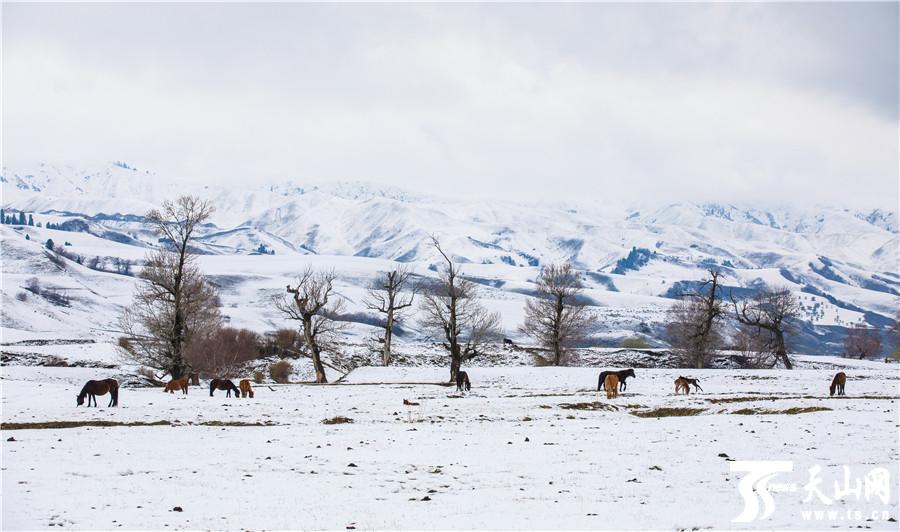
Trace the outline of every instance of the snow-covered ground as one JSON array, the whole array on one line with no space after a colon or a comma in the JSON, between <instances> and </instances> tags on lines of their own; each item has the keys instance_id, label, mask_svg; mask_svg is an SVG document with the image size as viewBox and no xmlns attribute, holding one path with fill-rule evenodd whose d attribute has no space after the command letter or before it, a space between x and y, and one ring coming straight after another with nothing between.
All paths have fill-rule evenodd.
<instances>
[{"instance_id":1,"label":"snow-covered ground","mask_svg":"<svg viewBox=\"0 0 900 532\"><path fill-rule=\"evenodd\" d=\"M3 528L13 530L61 526L69 528L326 529L468 529L799 528L864 527L896 529L897 514L899 377L896 364L848 363L847 397L829 398L827 389L835 369L763 371L638 369L625 392L610 401L596 392L596 368L467 368L474 388L468 394L437 384L446 379L447 368L357 368L336 385L257 385L255 399L234 399L193 387L188 396L163 394L159 388L122 388L119 407L76 408L74 395L86 379L117 375L119 369L28 367L3 367L3 424L62 421L167 422L163 425L3 430ZM796 491L773 491L774 509L769 519L732 523L745 507L738 486L745 473L731 470L732 460L791 460L793 470L774 477L771 485L794 486ZM831 499L847 465L852 481L881 466L890 472L890 494L886 504L874 496L848 497L830 504L804 501L812 467L817 466L822 492ZM686 373L699 378L703 393L674 396L673 378ZM688 416L639 417L661 408L698 409ZM832 516L804 518L803 511L839 511ZM349 424L322 424L337 415L353 419ZM792 408L824 409L794 414L784 412Z\"/></svg>"}]
</instances>

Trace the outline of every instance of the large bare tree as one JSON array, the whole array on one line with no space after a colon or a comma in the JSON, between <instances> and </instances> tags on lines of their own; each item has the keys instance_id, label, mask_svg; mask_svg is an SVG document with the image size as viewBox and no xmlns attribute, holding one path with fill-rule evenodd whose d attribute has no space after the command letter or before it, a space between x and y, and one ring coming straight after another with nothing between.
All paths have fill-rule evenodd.
<instances>
[{"instance_id":1,"label":"large bare tree","mask_svg":"<svg viewBox=\"0 0 900 532\"><path fill-rule=\"evenodd\" d=\"M411 272L404 266L400 266L393 270L380 273L373 282L363 303L366 308L384 315L385 322L384 329L384 334L381 340L383 344L382 361L384 366L389 366L391 358L391 347L393 331L396 322L401 319L405 311L412 307L415 295L415 287L411 286Z\"/></svg>"},{"instance_id":2,"label":"large bare tree","mask_svg":"<svg viewBox=\"0 0 900 532\"><path fill-rule=\"evenodd\" d=\"M667 332L670 342L683 366L700 369L708 367L722 342L722 327L727 308L720 297L720 272L710 269L707 278L703 279L696 291L681 294L681 300L670 308Z\"/></svg>"},{"instance_id":3,"label":"large bare tree","mask_svg":"<svg viewBox=\"0 0 900 532\"><path fill-rule=\"evenodd\" d=\"M309 267L299 274L296 286L287 286L285 294L275 298L274 302L277 309L283 313L286 318L299 321L301 325L301 343L306 353L312 360L316 374L316 383L328 383L321 357L323 350L327 348L343 327L343 323L335 321L335 317L340 314L343 308L343 301L335 291L334 284L337 275L332 271L316 271Z\"/></svg>"},{"instance_id":4,"label":"large bare tree","mask_svg":"<svg viewBox=\"0 0 900 532\"><path fill-rule=\"evenodd\" d=\"M761 333L767 333L769 338L766 344L777 359L788 369L792 369L792 364L787 354L786 337L792 330L792 321L798 318L800 314L800 307L797 299L787 287L773 287L759 290L752 298L736 301L732 294L731 300L733 305L735 317L740 324L759 329Z\"/></svg>"},{"instance_id":5,"label":"large bare tree","mask_svg":"<svg viewBox=\"0 0 900 532\"><path fill-rule=\"evenodd\" d=\"M527 300L525 310L525 321L520 327L520 331L535 340L538 344L551 352L552 363L558 366L564 362L564 358L572 347L585 339L592 317L591 313L582 297L583 287L580 274L569 263L546 265L541 271L536 282L537 297Z\"/></svg>"},{"instance_id":6,"label":"large bare tree","mask_svg":"<svg viewBox=\"0 0 900 532\"><path fill-rule=\"evenodd\" d=\"M877 355L881 350L881 340L879 332L876 329L869 327L862 321L853 325L848 331L843 343L844 349L846 356L862 359L873 357Z\"/></svg>"},{"instance_id":7,"label":"large bare tree","mask_svg":"<svg viewBox=\"0 0 900 532\"><path fill-rule=\"evenodd\" d=\"M141 364L166 371L174 378L180 378L189 368L184 356L185 345L197 334L203 334L220 326L219 301L214 287L205 281L197 264L192 242L196 237L198 227L210 217L214 209L209 202L192 196L183 196L173 201L165 201L160 209L148 212L146 218L156 229L163 247L152 252L147 256L134 297L133 304L121 315L120 324L125 334L123 344L134 359Z\"/></svg>"},{"instance_id":8,"label":"large bare tree","mask_svg":"<svg viewBox=\"0 0 900 532\"><path fill-rule=\"evenodd\" d=\"M478 284L461 276L459 267L441 247L438 239L432 236L432 244L444 260L444 265L435 281L422 289L421 305L422 317L420 321L421 325L435 336L441 338L443 347L450 353L450 381L455 382L462 360L467 360L479 354L479 348L483 343L497 339L500 335L500 315L488 311L479 301Z\"/></svg>"}]
</instances>

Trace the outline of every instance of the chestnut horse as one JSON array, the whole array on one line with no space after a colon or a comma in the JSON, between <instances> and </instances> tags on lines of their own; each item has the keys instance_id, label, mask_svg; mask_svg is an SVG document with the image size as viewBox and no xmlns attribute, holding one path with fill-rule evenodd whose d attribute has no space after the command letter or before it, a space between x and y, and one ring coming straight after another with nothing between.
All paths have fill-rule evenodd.
<instances>
[{"instance_id":1,"label":"chestnut horse","mask_svg":"<svg viewBox=\"0 0 900 532\"><path fill-rule=\"evenodd\" d=\"M607 399L617 398L619 391L619 379L615 372L610 372L606 377L604 383L604 387L606 391Z\"/></svg>"},{"instance_id":2,"label":"chestnut horse","mask_svg":"<svg viewBox=\"0 0 900 532\"><path fill-rule=\"evenodd\" d=\"M188 394L188 387L189 381L188 377L183 377L179 379L174 379L167 383L165 387L164 392L174 393L175 390L181 390L184 395Z\"/></svg>"},{"instance_id":3,"label":"chestnut horse","mask_svg":"<svg viewBox=\"0 0 900 532\"><path fill-rule=\"evenodd\" d=\"M830 386L830 396L834 396L836 392L840 397L845 395L844 389L846 381L846 375L844 372L840 372L835 375Z\"/></svg>"},{"instance_id":4,"label":"chestnut horse","mask_svg":"<svg viewBox=\"0 0 900 532\"><path fill-rule=\"evenodd\" d=\"M91 404L92 399L95 406L97 406L96 396L110 393L110 400L108 406L118 406L118 393L119 385L116 379L109 379L100 380L89 380L84 386L77 396L77 406L82 406L86 395L88 399L88 408Z\"/></svg>"},{"instance_id":5,"label":"chestnut horse","mask_svg":"<svg viewBox=\"0 0 900 532\"><path fill-rule=\"evenodd\" d=\"M240 393L239 389L235 386L233 382L227 379L212 379L210 382L210 397L213 397L213 392L217 389L226 391L226 397L230 397L233 390L236 398L240 397Z\"/></svg>"},{"instance_id":6,"label":"chestnut horse","mask_svg":"<svg viewBox=\"0 0 900 532\"><path fill-rule=\"evenodd\" d=\"M239 382L239 386L241 394L241 397L247 397L252 398L254 397L254 393L251 387L250 380L244 379Z\"/></svg>"},{"instance_id":7,"label":"chestnut horse","mask_svg":"<svg viewBox=\"0 0 900 532\"><path fill-rule=\"evenodd\" d=\"M675 380L675 393L677 396L682 389L686 395L689 395L690 391L690 384L688 380L684 377L680 377Z\"/></svg>"}]
</instances>

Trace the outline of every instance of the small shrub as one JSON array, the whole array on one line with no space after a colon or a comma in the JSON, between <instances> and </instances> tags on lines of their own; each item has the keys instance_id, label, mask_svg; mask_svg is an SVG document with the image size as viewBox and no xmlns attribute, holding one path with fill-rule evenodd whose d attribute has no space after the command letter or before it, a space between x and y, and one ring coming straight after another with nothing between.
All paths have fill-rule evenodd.
<instances>
[{"instance_id":1,"label":"small shrub","mask_svg":"<svg viewBox=\"0 0 900 532\"><path fill-rule=\"evenodd\" d=\"M19 301L24 302L28 300L28 296L27 292L18 292L15 298Z\"/></svg>"},{"instance_id":2,"label":"small shrub","mask_svg":"<svg viewBox=\"0 0 900 532\"><path fill-rule=\"evenodd\" d=\"M156 380L155 372L150 368L146 367L142 367L136 372L140 375L150 380Z\"/></svg>"},{"instance_id":3,"label":"small shrub","mask_svg":"<svg viewBox=\"0 0 900 532\"><path fill-rule=\"evenodd\" d=\"M621 348L634 349L646 349L650 347L648 343L642 338L636 337L631 338L627 338L621 342Z\"/></svg>"},{"instance_id":4,"label":"small shrub","mask_svg":"<svg viewBox=\"0 0 900 532\"><path fill-rule=\"evenodd\" d=\"M26 282L25 289L37 295L41 295L41 288L39 279L36 277L31 277Z\"/></svg>"},{"instance_id":5,"label":"small shrub","mask_svg":"<svg viewBox=\"0 0 900 532\"><path fill-rule=\"evenodd\" d=\"M274 382L281 384L285 384L289 382L289 378L293 369L290 363L286 359L273 364L270 368L270 376Z\"/></svg>"},{"instance_id":6,"label":"small shrub","mask_svg":"<svg viewBox=\"0 0 900 532\"><path fill-rule=\"evenodd\" d=\"M256 370L253 374L253 379L256 384L262 384L264 381L264 375L262 371L261 371Z\"/></svg>"}]
</instances>

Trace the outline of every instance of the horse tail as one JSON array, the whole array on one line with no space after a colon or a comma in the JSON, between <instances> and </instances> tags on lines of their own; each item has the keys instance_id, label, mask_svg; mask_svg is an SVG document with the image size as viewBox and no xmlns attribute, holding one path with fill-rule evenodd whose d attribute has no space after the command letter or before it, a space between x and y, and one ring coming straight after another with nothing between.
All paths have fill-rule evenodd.
<instances>
[{"instance_id":1,"label":"horse tail","mask_svg":"<svg viewBox=\"0 0 900 532\"><path fill-rule=\"evenodd\" d=\"M110 379L109 385L111 397L114 406L118 406L118 395L119 385L117 381L113 379Z\"/></svg>"},{"instance_id":2,"label":"horse tail","mask_svg":"<svg viewBox=\"0 0 900 532\"><path fill-rule=\"evenodd\" d=\"M216 383L216 379L214 379L210 381L210 396L212 397L215 389Z\"/></svg>"}]
</instances>

